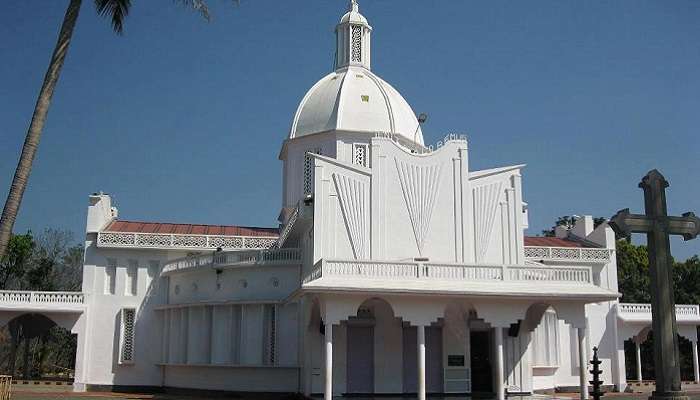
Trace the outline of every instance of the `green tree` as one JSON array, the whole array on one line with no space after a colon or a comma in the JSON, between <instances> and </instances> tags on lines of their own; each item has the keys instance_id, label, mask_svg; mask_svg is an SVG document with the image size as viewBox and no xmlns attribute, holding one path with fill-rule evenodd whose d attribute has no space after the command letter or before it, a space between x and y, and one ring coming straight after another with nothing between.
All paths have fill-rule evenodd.
<instances>
[{"instance_id":1,"label":"green tree","mask_svg":"<svg viewBox=\"0 0 700 400\"><path fill-rule=\"evenodd\" d=\"M637 246L625 240L618 240L616 243L616 248L618 279L618 286L619 290L622 295L621 302L634 303L649 303L651 300L649 289L650 289L650 280L648 254L646 246Z\"/></svg>"},{"instance_id":2,"label":"green tree","mask_svg":"<svg viewBox=\"0 0 700 400\"><path fill-rule=\"evenodd\" d=\"M20 156L0 220L0 258L5 254L11 237L13 228L29 178L47 116L52 97L62 69L72 38L75 25L81 8L82 0L70 0L66 11L55 47L39 94ZM122 34L124 22L131 8L131 0L93 0L98 14L109 19L116 34ZM179 2L197 11L208 20L210 15L205 0L179 0Z\"/></svg>"},{"instance_id":3,"label":"green tree","mask_svg":"<svg viewBox=\"0 0 700 400\"><path fill-rule=\"evenodd\" d=\"M674 265L674 296L677 304L700 304L700 258L695 255L683 262L676 262Z\"/></svg>"},{"instance_id":4,"label":"green tree","mask_svg":"<svg viewBox=\"0 0 700 400\"><path fill-rule=\"evenodd\" d=\"M0 259L0 290L8 289L12 286L16 286L19 281L23 278L26 271L27 265L31 257L34 245L34 241L31 232L23 235L14 235L11 237L6 255Z\"/></svg>"}]
</instances>

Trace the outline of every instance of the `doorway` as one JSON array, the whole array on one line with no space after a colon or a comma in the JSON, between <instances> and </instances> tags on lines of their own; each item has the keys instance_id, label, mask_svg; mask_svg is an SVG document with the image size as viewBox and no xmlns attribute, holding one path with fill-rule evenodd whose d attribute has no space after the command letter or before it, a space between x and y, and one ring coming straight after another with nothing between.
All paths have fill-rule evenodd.
<instances>
[{"instance_id":1,"label":"doorway","mask_svg":"<svg viewBox=\"0 0 700 400\"><path fill-rule=\"evenodd\" d=\"M471 368L471 374L472 392L484 392L493 393L493 381L491 355L491 336L489 331L471 331L470 336Z\"/></svg>"},{"instance_id":2,"label":"doorway","mask_svg":"<svg viewBox=\"0 0 700 400\"><path fill-rule=\"evenodd\" d=\"M372 326L347 326L347 392L355 394L368 394L374 392L374 330Z\"/></svg>"}]
</instances>

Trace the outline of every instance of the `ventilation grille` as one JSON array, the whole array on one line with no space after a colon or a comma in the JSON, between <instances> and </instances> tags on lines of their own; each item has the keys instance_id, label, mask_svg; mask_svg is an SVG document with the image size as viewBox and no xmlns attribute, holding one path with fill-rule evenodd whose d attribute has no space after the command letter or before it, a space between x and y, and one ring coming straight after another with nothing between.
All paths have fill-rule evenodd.
<instances>
[{"instance_id":1,"label":"ventilation grille","mask_svg":"<svg viewBox=\"0 0 700 400\"><path fill-rule=\"evenodd\" d=\"M307 151L307 154L305 154L304 163L303 189L305 195L313 193L314 175L313 166L313 159L308 153L322 154L320 147L315 149L311 149Z\"/></svg>"},{"instance_id":2,"label":"ventilation grille","mask_svg":"<svg viewBox=\"0 0 700 400\"><path fill-rule=\"evenodd\" d=\"M134 331L135 313L135 309L122 309L122 338L121 361L124 363L129 363L133 362L134 350Z\"/></svg>"},{"instance_id":3,"label":"ventilation grille","mask_svg":"<svg viewBox=\"0 0 700 400\"><path fill-rule=\"evenodd\" d=\"M367 166L367 145L355 144L353 151L353 163L357 165L363 166Z\"/></svg>"},{"instance_id":4,"label":"ventilation grille","mask_svg":"<svg viewBox=\"0 0 700 400\"><path fill-rule=\"evenodd\" d=\"M351 60L354 62L362 62L362 26L352 26L352 55Z\"/></svg>"}]
</instances>

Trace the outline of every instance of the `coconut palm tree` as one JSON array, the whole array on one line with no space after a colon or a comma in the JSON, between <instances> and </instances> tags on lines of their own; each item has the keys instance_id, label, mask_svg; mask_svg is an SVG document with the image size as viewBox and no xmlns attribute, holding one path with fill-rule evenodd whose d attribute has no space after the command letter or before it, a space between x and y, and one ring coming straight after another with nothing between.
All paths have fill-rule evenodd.
<instances>
[{"instance_id":1,"label":"coconut palm tree","mask_svg":"<svg viewBox=\"0 0 700 400\"><path fill-rule=\"evenodd\" d=\"M70 0L63 21L56 45L53 52L37 101L23 146L21 154L0 219L0 259L5 255L24 192L26 188L51 101L71 40L81 6L82 0ZM113 30L118 34L122 34L124 21L128 14L131 6L131 0L93 0L98 14L111 20ZM205 0L175 0L200 13L205 19L209 20L209 13Z\"/></svg>"}]
</instances>

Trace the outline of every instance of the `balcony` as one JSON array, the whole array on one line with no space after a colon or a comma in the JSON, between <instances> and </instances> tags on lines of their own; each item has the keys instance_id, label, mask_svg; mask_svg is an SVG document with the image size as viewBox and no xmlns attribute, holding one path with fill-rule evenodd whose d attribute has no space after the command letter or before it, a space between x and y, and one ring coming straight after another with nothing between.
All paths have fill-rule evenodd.
<instances>
[{"instance_id":1,"label":"balcony","mask_svg":"<svg viewBox=\"0 0 700 400\"><path fill-rule=\"evenodd\" d=\"M592 267L586 266L556 267L533 263L522 265L477 265L437 263L348 260L331 260L325 259L318 262L311 271L302 279L302 288L310 290L374 290L404 292L453 293L487 295L515 295L544 297L559 296L604 300L616 299L618 294L594 285Z\"/></svg>"},{"instance_id":2,"label":"balcony","mask_svg":"<svg viewBox=\"0 0 700 400\"><path fill-rule=\"evenodd\" d=\"M652 319L651 308L651 304L633 303L620 303L618 306L618 318L627 322L641 322L650 323ZM700 323L700 306L696 305L675 305L676 321L679 323Z\"/></svg>"},{"instance_id":3,"label":"balcony","mask_svg":"<svg viewBox=\"0 0 700 400\"><path fill-rule=\"evenodd\" d=\"M0 310L32 311L37 310L62 312L79 311L83 311L85 300L85 295L81 292L57 292L25 291L0 291Z\"/></svg>"},{"instance_id":4,"label":"balcony","mask_svg":"<svg viewBox=\"0 0 700 400\"><path fill-rule=\"evenodd\" d=\"M610 262L613 250L601 248L560 247L525 246L525 255L526 259L550 262L562 262L569 263L574 262L585 263L604 264Z\"/></svg>"},{"instance_id":5,"label":"balcony","mask_svg":"<svg viewBox=\"0 0 700 400\"><path fill-rule=\"evenodd\" d=\"M219 252L185 257L173 260L164 264L162 275L167 275L179 272L190 272L198 269L207 268L216 269L245 266L295 265L301 263L301 251L297 248L285 248L281 249L277 249L246 251L239 251Z\"/></svg>"}]
</instances>

